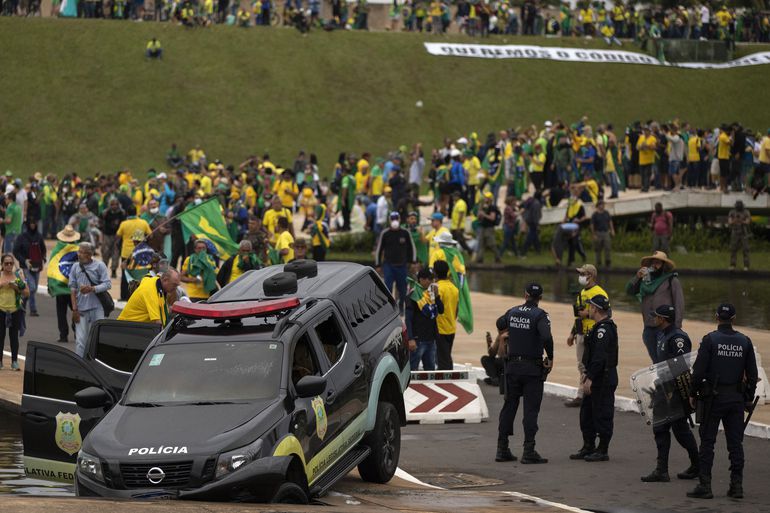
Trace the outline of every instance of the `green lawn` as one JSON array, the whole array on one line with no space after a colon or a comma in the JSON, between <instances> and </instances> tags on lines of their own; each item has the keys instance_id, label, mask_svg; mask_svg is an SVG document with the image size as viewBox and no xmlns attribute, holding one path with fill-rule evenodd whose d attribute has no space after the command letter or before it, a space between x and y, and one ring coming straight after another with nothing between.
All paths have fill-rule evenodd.
<instances>
[{"instance_id":1,"label":"green lawn","mask_svg":"<svg viewBox=\"0 0 770 513\"><path fill-rule=\"evenodd\" d=\"M456 137L473 130L483 134L504 127L517 127L560 117L569 123L587 113L591 122L612 121L620 128L632 120L683 118L700 125L739 120L749 127L767 127L767 109L758 109L759 84L768 82L768 66L755 66L732 70L681 70L648 66L434 57L427 54L421 43L436 37L402 33L319 32L303 37L295 30L243 29L222 26L192 30L169 24L79 20L1 18L0 27L0 172L9 169L24 175L37 171L93 173L111 171L127 166L139 172L164 165L164 155L172 140L185 150L200 142L210 157L237 164L247 154L269 151L277 161L289 164L300 147L319 154L322 170L327 173L340 150L381 152L421 140L428 147L438 145L444 135ZM603 41L594 40L499 37L484 42L604 47ZM166 48L163 62L147 62L143 55L145 42L156 35ZM454 36L438 40L468 42L469 38ZM425 107L414 107L419 99Z\"/></svg>"}]
</instances>

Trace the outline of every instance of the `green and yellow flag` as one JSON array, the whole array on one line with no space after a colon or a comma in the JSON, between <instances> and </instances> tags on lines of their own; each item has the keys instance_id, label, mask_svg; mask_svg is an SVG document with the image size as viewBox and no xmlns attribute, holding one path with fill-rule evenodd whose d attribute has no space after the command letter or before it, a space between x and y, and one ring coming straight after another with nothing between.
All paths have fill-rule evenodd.
<instances>
[{"instance_id":1,"label":"green and yellow flag","mask_svg":"<svg viewBox=\"0 0 770 513\"><path fill-rule=\"evenodd\" d=\"M239 246L232 239L229 234L224 216L221 210L220 205L216 198L212 198L183 212L178 218L182 224L184 237L187 241L192 234L198 238L209 240L216 248L220 259L226 259L238 252Z\"/></svg>"},{"instance_id":2,"label":"green and yellow flag","mask_svg":"<svg viewBox=\"0 0 770 513\"><path fill-rule=\"evenodd\" d=\"M465 275L465 266L463 257L460 251L455 247L442 245L446 260L448 264L452 281L459 289L458 321L469 335L473 332L473 315L470 294L468 284Z\"/></svg>"},{"instance_id":3,"label":"green and yellow flag","mask_svg":"<svg viewBox=\"0 0 770 513\"><path fill-rule=\"evenodd\" d=\"M47 283L49 295L54 296L65 295L69 295L70 291L68 283L72 265L78 262L77 256L78 246L79 245L58 241L52 251L47 270Z\"/></svg>"}]
</instances>

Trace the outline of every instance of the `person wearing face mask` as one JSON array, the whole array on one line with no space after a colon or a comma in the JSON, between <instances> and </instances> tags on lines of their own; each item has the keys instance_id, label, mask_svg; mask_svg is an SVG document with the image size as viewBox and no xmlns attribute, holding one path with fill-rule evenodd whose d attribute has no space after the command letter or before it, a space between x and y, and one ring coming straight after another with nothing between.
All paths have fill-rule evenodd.
<instances>
[{"instance_id":1,"label":"person wearing face mask","mask_svg":"<svg viewBox=\"0 0 770 513\"><path fill-rule=\"evenodd\" d=\"M584 343L585 337L594 326L594 321L588 317L588 300L597 295L608 297L607 292L597 284L598 271L594 265L586 264L576 269L578 273L578 281L582 288L576 298L573 308L575 320L572 330L567 340L568 347L576 346L577 366L579 373L579 383L583 382L586 370L582 361L585 348ZM582 387L578 386L578 392L575 398L565 402L565 407L580 407L583 400L583 394Z\"/></svg>"},{"instance_id":2,"label":"person wearing face mask","mask_svg":"<svg viewBox=\"0 0 770 513\"><path fill-rule=\"evenodd\" d=\"M570 455L570 459L590 462L609 461L608 448L613 434L614 414L614 395L618 382L617 366L618 362L618 342L617 327L611 317L610 302L606 296L596 295L588 301L588 316L595 324L585 337L585 351L583 357L583 364L586 369L582 386L585 398L581 405L580 414L580 427L583 437L583 445L577 453ZM596 446L597 435L600 445Z\"/></svg>"},{"instance_id":3,"label":"person wearing face mask","mask_svg":"<svg viewBox=\"0 0 770 513\"><path fill-rule=\"evenodd\" d=\"M171 233L171 227L164 215L160 214L159 203L155 198L148 201L146 211L141 214L140 218L147 222L153 232L146 239L147 244L156 252L160 252L164 251L164 244L166 236Z\"/></svg>"},{"instance_id":4,"label":"person wearing face mask","mask_svg":"<svg viewBox=\"0 0 770 513\"><path fill-rule=\"evenodd\" d=\"M675 269L675 264L663 251L656 251L652 255L641 259L641 266L637 273L626 285L626 292L630 295L635 296L640 303L644 326L642 334L643 341L652 362L656 361L657 334L659 330L654 310L661 305L672 305L675 310L674 326L681 329L685 309L683 290Z\"/></svg>"},{"instance_id":5,"label":"person wearing face mask","mask_svg":"<svg viewBox=\"0 0 770 513\"><path fill-rule=\"evenodd\" d=\"M387 289L391 292L395 281L398 294L399 311L403 314L406 300L406 282L408 266L416 261L416 250L410 232L400 226L400 215L396 212L392 212L389 217L390 221L389 227L380 234L375 253L375 264L379 271L381 269Z\"/></svg>"}]
</instances>

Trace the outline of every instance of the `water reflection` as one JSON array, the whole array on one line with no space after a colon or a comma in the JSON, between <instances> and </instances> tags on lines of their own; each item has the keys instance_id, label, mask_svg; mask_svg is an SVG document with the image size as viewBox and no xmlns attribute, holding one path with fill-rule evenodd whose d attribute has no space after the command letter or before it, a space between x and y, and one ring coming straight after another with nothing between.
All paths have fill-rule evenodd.
<instances>
[{"instance_id":1,"label":"water reflection","mask_svg":"<svg viewBox=\"0 0 770 513\"><path fill-rule=\"evenodd\" d=\"M21 438L20 417L0 410L0 493L8 493L28 495L69 496L74 494L74 486L35 479L27 478L24 472L22 456L23 448Z\"/></svg>"},{"instance_id":2,"label":"water reflection","mask_svg":"<svg viewBox=\"0 0 770 513\"><path fill-rule=\"evenodd\" d=\"M714 321L714 311L719 302L728 301L734 304L738 313L738 324L761 329L770 329L770 292L764 280L755 278L683 275L679 277L684 290L687 319L709 322ZM532 281L538 281L544 286L544 299L554 301L571 303L580 288L577 282L577 273L573 270L552 271L508 270L485 271L475 270L468 275L470 289L474 291L521 297L526 284ZM614 308L630 311L639 311L639 304L636 298L625 293L625 286L630 277L624 274L604 274L600 272L599 284L609 293Z\"/></svg>"}]
</instances>

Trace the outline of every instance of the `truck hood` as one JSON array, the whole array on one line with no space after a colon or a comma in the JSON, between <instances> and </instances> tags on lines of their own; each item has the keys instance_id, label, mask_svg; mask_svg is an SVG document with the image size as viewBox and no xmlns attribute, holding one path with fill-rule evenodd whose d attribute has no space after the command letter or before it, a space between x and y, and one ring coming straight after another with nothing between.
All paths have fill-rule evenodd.
<instances>
[{"instance_id":1,"label":"truck hood","mask_svg":"<svg viewBox=\"0 0 770 513\"><path fill-rule=\"evenodd\" d=\"M84 442L84 450L105 459L115 459L140 462L144 461L173 460L195 456L209 456L231 448L243 437L247 443L260 437L281 417L283 408L279 398L242 404L166 406L146 408L116 405L89 434Z\"/></svg>"}]
</instances>

